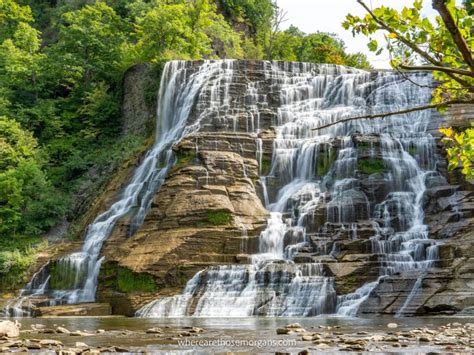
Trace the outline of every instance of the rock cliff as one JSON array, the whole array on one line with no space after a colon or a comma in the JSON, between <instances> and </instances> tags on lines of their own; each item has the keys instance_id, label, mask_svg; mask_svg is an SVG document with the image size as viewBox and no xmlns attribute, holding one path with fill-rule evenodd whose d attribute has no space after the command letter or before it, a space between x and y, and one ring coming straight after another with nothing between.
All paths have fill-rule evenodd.
<instances>
[{"instance_id":1,"label":"rock cliff","mask_svg":"<svg viewBox=\"0 0 474 355\"><path fill-rule=\"evenodd\" d=\"M225 90L231 102L208 111L204 116L200 114L212 106L212 85L204 90L189 119L190 123L199 119L200 129L174 146L177 160L160 191L154 197L151 208L139 230L131 236L127 218L122 219L104 246L102 253L105 257L99 279L98 300L111 303L114 312L131 315L141 306L158 297L179 294L188 280L199 271L213 265L248 263L248 255L258 250L258 236L265 227L268 214L264 207L265 197L259 177L269 173L281 94L268 78L264 62L240 61L233 63L232 79L218 90ZM309 245L296 252L295 263L323 263L327 274L333 277L337 294L347 294L377 278L384 263L372 247L373 226L367 218L368 212L383 200L390 189L384 176L379 135L355 133L350 137L358 152L357 175L361 185L344 196L325 196L326 201L306 216L306 230L310 240ZM472 183L465 181L457 171L447 173L442 143L438 141L437 150L427 154L437 154L437 169L444 178L437 176L427 178L428 187L424 197L425 223L429 225L430 238L442 240L436 265L427 272L422 282L421 291L416 293L407 311L417 314L469 312L474 303L474 266L472 255L474 216L474 195ZM395 313L407 298L418 278L418 274L397 273L379 283L361 309L361 313ZM448 111L443 117L434 112L430 130L434 135L440 123L463 127L474 118L471 106ZM321 146L315 166L317 176L323 176L332 166L343 144L338 136ZM353 229L348 229L328 217L346 203L352 204L358 212L353 217ZM281 185L282 176L267 177L267 197L272 201ZM189 63L190 72L197 71L202 62ZM249 92L249 81L255 89L256 93ZM413 148L411 154L422 154ZM328 248L336 251L328 256Z\"/></svg>"},{"instance_id":2,"label":"rock cliff","mask_svg":"<svg viewBox=\"0 0 474 355\"><path fill-rule=\"evenodd\" d=\"M339 119L344 114L375 108L384 110L418 101L417 91L394 74L360 71L348 68L312 64L253 61L187 61L174 64L175 76L165 77L169 85L159 93L162 100L180 96L170 112L158 107L168 118L185 118L184 133L177 132L165 120L158 125L157 136L171 132L180 139L169 149L162 148L155 160L146 155L126 163L97 199L83 219L88 225L102 210L109 210L119 199L128 200L123 192L134 170L143 169L143 162L153 161L151 177L138 181L133 198L139 200L151 191L157 191L144 205L147 212L142 223L135 223L143 204L126 202L131 208L115 214L112 232L100 240L102 261L98 278L96 301L111 305L112 313L131 315L153 300L181 294L190 279L195 300L183 308L183 314L192 314L198 307L205 314L207 300L213 301L216 282L223 286L220 301L225 303L229 294L243 292L239 287L251 284L253 305L241 304L253 315L311 315L336 312L348 303L360 313L395 313L418 314L474 312L474 264L472 255L474 238L474 194L472 182L465 180L458 170L447 172L444 149L436 129L441 125L465 127L474 119L473 107L454 108L443 115L434 112L421 115L411 131L409 116L379 123L356 123L338 127L320 135L313 132L320 123ZM156 73L145 65L130 69L124 80L123 133L138 132L143 135L155 130L151 118L156 109L150 97ZM65 287L70 294L85 290L83 269L77 268L73 287L62 285L56 265L70 265L71 256L78 256L87 261L93 257L82 252L48 263L29 291L49 282L48 296ZM42 292L39 305L48 303ZM163 171L167 171L164 179L155 179ZM238 315L239 302L233 302ZM200 296L206 301L198 306ZM154 182L162 188L153 189Z\"/></svg>"}]
</instances>

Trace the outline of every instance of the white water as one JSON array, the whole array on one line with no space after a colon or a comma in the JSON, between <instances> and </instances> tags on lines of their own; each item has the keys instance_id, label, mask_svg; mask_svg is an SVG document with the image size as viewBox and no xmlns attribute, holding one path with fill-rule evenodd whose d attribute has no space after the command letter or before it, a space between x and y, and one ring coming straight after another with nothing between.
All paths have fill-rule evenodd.
<instances>
[{"instance_id":1,"label":"white water","mask_svg":"<svg viewBox=\"0 0 474 355\"><path fill-rule=\"evenodd\" d=\"M251 264L211 267L198 273L188 284L182 295L156 300L139 310L136 315L144 317L180 317L184 316L217 317L263 315L276 316L303 316L330 313L354 316L383 278L401 272L419 270L420 274L434 265L437 255L437 242L429 238L424 219L422 200L426 188L425 179L427 174L435 174L434 140L426 131L431 112L427 111L388 117L382 120L359 120L341 124L319 131L312 129L347 117L376 112L387 112L428 102L430 98L430 91L414 85L393 73L373 73L330 65L313 65L301 63L264 63L265 80L279 95L279 101L271 171L269 176L260 178L266 206L270 212L267 228L261 233L258 253L250 256ZM322 257L331 259L338 251L338 245L333 240L331 226L347 231L350 239L357 239L357 223L361 220L368 220L373 225L372 252L380 256L380 276L350 294L336 296L333 278L325 272L321 262L294 263L293 259L298 251L310 247ZM374 206L361 188L361 180L357 174L359 154L352 136L357 132L366 135L375 134L379 137L381 157L383 164L383 180L387 190L384 198ZM307 232L314 211L325 209L326 224L319 226L319 232ZM280 188L274 201L268 200L267 183L268 178L278 179ZM247 90L254 97L264 98L266 93L258 93L261 83L250 82ZM428 84L431 79L422 74L411 77L420 84ZM335 137L339 147L332 163L330 156ZM261 142L257 141L257 159L261 165ZM252 103L248 107L254 118L256 106Z\"/></svg>"},{"instance_id":2,"label":"white water","mask_svg":"<svg viewBox=\"0 0 474 355\"><path fill-rule=\"evenodd\" d=\"M57 277L64 284L60 289L51 289L50 282L53 275L49 275L49 267L36 274L22 292L20 299L10 303L5 310L5 314L20 315L29 315L25 302L28 297L47 296L49 305L65 303L76 303L94 301L98 276L103 258L99 256L103 244L109 236L118 220L125 216L129 216L130 234L134 233L142 223L150 206L153 196L163 183L168 172L175 162L172 146L180 141L182 137L193 132L200 127L200 119L210 112L215 111L219 107L210 107L202 110L202 115L193 124L189 124L188 119L196 98L201 92L202 86L214 80L216 89L220 86L220 79L225 83L230 82L226 73L231 73L232 61L214 62L205 62L196 70L192 69L193 62L173 61L167 63L163 71L158 98L157 125L156 143L147 153L120 197L107 211L101 214L88 226L81 251L65 256L56 262ZM39 288L33 288L39 283L43 285Z\"/></svg>"},{"instance_id":3,"label":"white water","mask_svg":"<svg viewBox=\"0 0 474 355\"><path fill-rule=\"evenodd\" d=\"M119 200L89 226L81 252L72 254L57 262L57 267L72 276L72 286L55 290L48 287L52 280L47 273L29 284L44 284L39 294L49 297L51 303L74 303L94 300L101 260L99 256L103 244L120 218L129 217L132 234L144 220L151 200L174 162L171 146L184 136L217 123L229 130L245 130L256 134L256 157L261 166L263 147L257 135L261 130L265 110L275 109L277 113L272 124L276 130L270 174L260 179L264 192L265 204L270 213L267 229L260 234L258 253L250 255L251 264L211 267L195 275L188 283L182 295L156 300L142 308L136 315L147 317L215 316L219 317L260 315L277 316L304 316L333 313L355 315L382 278L402 272L415 270L421 275L432 266L437 258L437 243L430 239L425 225L422 200L426 188L425 179L428 174L435 174L434 140L425 130L431 117L428 111L388 117L382 120L358 120L317 131L312 129L346 117L375 112L385 112L429 102L429 90L420 88L392 73L373 73L331 65L261 62L263 76L246 83L245 100L237 103L233 95L234 83L243 73L237 73L233 61L175 62L167 63L160 87L157 142L148 153ZM325 266L325 259L334 262L339 249L336 231L346 231L349 239L357 238L358 221L370 221L373 227L372 252L378 255L381 266L379 279L366 284L351 294L336 295L334 278ZM376 134L379 138L384 170L382 177L386 190L383 199L374 204L361 187L361 178L358 174L360 149L353 143L356 131L365 135ZM432 79L423 75L414 75L412 79L426 85ZM271 196L268 192L269 178L280 187ZM305 261L294 262L294 258L306 250L311 250ZM314 225L313 218L322 211L326 223ZM248 113L245 125L237 117L243 112ZM269 94L277 96L270 105ZM25 294L37 292L27 288Z\"/></svg>"}]
</instances>

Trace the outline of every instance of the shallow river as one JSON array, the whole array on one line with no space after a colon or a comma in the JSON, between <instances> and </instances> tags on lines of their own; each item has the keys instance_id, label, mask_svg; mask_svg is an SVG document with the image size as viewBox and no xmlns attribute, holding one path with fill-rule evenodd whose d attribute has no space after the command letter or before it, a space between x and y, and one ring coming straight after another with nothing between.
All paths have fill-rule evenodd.
<instances>
[{"instance_id":1,"label":"shallow river","mask_svg":"<svg viewBox=\"0 0 474 355\"><path fill-rule=\"evenodd\" d=\"M352 333L363 331L373 334L390 331L386 324L394 322L398 324L397 331L424 327L435 329L442 325L454 322L464 323L473 322L473 317L457 318L443 316L433 317L399 318L387 317L367 318L348 318L325 317L287 318L191 318L169 319L148 319L116 317L35 318L31 319L21 319L22 329L30 329L32 324L41 324L52 329L61 326L73 331L77 330L93 332L103 328L104 333L85 337L79 337L62 334L21 334L25 338L43 338L60 340L67 346L74 346L77 341L84 342L91 346L120 346L135 351L182 353L250 352L271 353L278 351L297 353L301 350L311 348L311 343L301 341L298 335L276 335L276 329L292 323L298 323L309 331L317 332L320 326L329 326L341 333ZM387 352L409 353L426 352L440 350L428 345L402 349L387 349ZM205 332L193 337L175 337L180 332L185 331L185 327L195 327L204 328ZM163 329L164 335L148 334L143 331L156 327Z\"/></svg>"}]
</instances>

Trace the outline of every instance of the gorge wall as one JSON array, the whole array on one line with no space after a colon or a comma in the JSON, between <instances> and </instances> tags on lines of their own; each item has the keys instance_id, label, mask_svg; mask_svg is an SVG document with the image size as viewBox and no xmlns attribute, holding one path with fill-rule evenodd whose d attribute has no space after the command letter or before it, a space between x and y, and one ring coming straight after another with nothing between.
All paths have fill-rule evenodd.
<instances>
[{"instance_id":1,"label":"gorge wall","mask_svg":"<svg viewBox=\"0 0 474 355\"><path fill-rule=\"evenodd\" d=\"M259 235L266 227L269 214L265 209L265 200L274 201L282 184L281 171L270 171L275 142L275 127L281 125L282 92L279 86L284 77L318 72L318 67L300 63L273 63L253 61L234 61L231 68L222 66L205 86L188 122L200 118L200 130L187 137L174 147L178 161L169 174L161 190L155 195L150 211L138 231L130 238L126 219L122 220L104 246L105 261L99 279L98 299L111 303L115 312L131 315L143 305L158 297L181 294L186 283L198 272L208 267L226 264L249 264L250 255L258 252ZM473 199L472 184L465 181L458 171L447 173L443 149L436 128L441 124L466 127L473 118L473 110L468 106L441 115L433 111L426 130L436 137L436 149L425 153L432 154L436 164L423 197L425 220L431 238L440 241L437 261L426 272L421 282L421 291L415 291L406 312L415 314L468 312L474 303L472 293L474 285L472 252L473 238ZM294 263L318 262L324 265L325 274L333 279L337 295L350 294L365 284L377 279L384 262L372 246L371 239L376 233L365 211L348 223L327 223L327 212L333 196L329 195L322 204L313 210L305 226L311 241L293 256ZM353 172L358 178L372 210L388 194L383 175L386 171L377 164L382 159L380 133L363 134L357 127L348 134L356 149L358 161L367 162ZM419 275L416 271L393 273L375 288L359 310L363 313L396 313L410 296ZM320 149L321 157L313 156L314 179L318 180L332 168L343 143L335 133L330 142ZM356 210L364 211L368 203L360 195L349 198ZM126 285L129 272L143 280L143 285ZM325 233L324 249L338 249L328 258L327 250L321 251L321 233ZM190 72L197 71L203 62L191 62L187 65ZM335 72L328 80L337 80L343 72ZM266 176L266 197L260 176ZM416 149L413 145L409 154L417 155ZM357 239L351 236L356 229Z\"/></svg>"},{"instance_id":2,"label":"gorge wall","mask_svg":"<svg viewBox=\"0 0 474 355\"><path fill-rule=\"evenodd\" d=\"M72 303L77 292L86 289L85 272L89 281L97 276L96 301L110 303L115 314L152 316L294 315L384 313L408 315L417 314L474 312L474 265L472 255L474 240L474 195L472 182L466 181L458 171L447 172L444 151L436 129L441 125L467 127L474 117L473 107L456 108L443 115L428 111L376 120L359 120L335 125L322 130L314 129L347 117L394 110L428 102L430 92L391 72L369 72L336 66L278 62L225 60L173 62L165 67L158 107L158 136L170 143L160 149L158 140L149 153L128 164L110 183L89 214L92 227L101 223L100 216L93 222L92 216L104 211L106 217L134 185L138 186L125 208L114 214L106 233L95 239L100 254L78 253L52 261L43 268L44 276L32 280L33 289L42 288L41 295ZM139 67L129 71L125 84L123 133L150 129L151 106L144 99L150 79L147 67ZM56 282L70 267L74 276L72 284ZM432 79L421 73L410 76L412 80L426 85ZM137 172L150 170L142 180L136 180ZM156 153L152 164L147 167L151 152ZM88 228L85 245L94 231Z\"/></svg>"}]
</instances>

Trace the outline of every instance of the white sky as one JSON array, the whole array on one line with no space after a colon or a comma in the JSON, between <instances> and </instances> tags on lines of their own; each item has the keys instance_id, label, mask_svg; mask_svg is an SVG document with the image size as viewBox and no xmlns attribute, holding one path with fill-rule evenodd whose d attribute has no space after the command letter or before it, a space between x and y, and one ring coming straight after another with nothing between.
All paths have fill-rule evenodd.
<instances>
[{"instance_id":1,"label":"white sky","mask_svg":"<svg viewBox=\"0 0 474 355\"><path fill-rule=\"evenodd\" d=\"M345 18L346 14L350 13L354 15L365 16L365 10L354 0L277 0L278 6L287 12L287 21L282 24L282 29L287 29L290 25L294 25L307 34L319 31L335 33L346 43L347 52L351 53L358 52L362 52L366 54L375 68L390 68L388 54L385 50L381 55L377 56L367 49L368 38L362 35L357 35L353 37L351 31L344 30L341 25ZM413 0L365 0L365 3L370 7L374 8L383 5L398 9L413 5ZM431 8L431 0L424 0L423 3L424 14L430 17L434 16L435 12ZM383 36L376 37L379 42L383 41Z\"/></svg>"}]
</instances>

